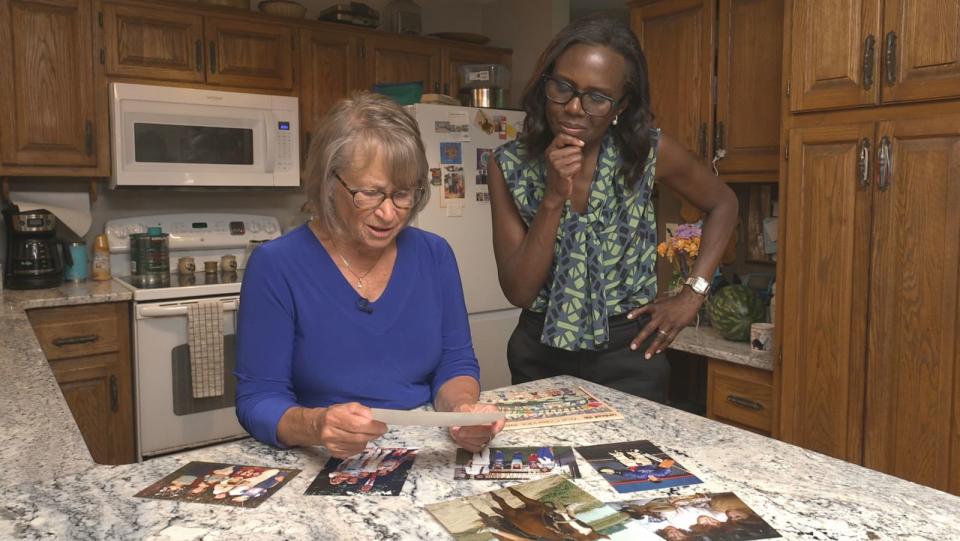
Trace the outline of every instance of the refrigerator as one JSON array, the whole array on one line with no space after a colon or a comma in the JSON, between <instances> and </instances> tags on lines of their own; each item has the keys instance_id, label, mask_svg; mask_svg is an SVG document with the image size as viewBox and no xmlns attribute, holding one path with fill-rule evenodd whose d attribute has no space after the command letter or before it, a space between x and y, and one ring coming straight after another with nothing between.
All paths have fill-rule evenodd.
<instances>
[{"instance_id":1,"label":"refrigerator","mask_svg":"<svg viewBox=\"0 0 960 541\"><path fill-rule=\"evenodd\" d=\"M426 207L418 215L413 225L444 237L455 253L461 275L473 342L480 366L481 388L486 390L511 384L506 358L507 341L516 325L520 311L505 299L499 284L493 249L491 215L485 166L487 157L497 147L515 138L522 128L524 112L518 111L426 104L415 104L406 108L418 121L430 169L430 198Z\"/></svg>"}]
</instances>

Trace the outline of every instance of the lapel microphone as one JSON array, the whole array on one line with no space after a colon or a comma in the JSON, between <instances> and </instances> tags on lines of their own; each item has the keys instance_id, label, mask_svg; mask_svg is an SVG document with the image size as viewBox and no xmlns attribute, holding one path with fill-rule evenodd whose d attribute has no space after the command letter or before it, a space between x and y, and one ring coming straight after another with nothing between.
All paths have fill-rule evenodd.
<instances>
[{"instance_id":1,"label":"lapel microphone","mask_svg":"<svg viewBox=\"0 0 960 541\"><path fill-rule=\"evenodd\" d=\"M367 314L372 314L374 310L370 303L366 298L361 297L357 299L356 306L357 309Z\"/></svg>"}]
</instances>

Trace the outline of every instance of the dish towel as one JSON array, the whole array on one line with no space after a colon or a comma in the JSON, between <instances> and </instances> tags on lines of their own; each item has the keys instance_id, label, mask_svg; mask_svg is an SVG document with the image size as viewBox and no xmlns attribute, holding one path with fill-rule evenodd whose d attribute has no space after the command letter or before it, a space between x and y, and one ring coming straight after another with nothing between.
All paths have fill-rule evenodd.
<instances>
[{"instance_id":1,"label":"dish towel","mask_svg":"<svg viewBox=\"0 0 960 541\"><path fill-rule=\"evenodd\" d=\"M203 398L221 396L224 392L223 324L223 309L220 301L202 301L188 305L188 341L191 371L192 394L194 398Z\"/></svg>"}]
</instances>

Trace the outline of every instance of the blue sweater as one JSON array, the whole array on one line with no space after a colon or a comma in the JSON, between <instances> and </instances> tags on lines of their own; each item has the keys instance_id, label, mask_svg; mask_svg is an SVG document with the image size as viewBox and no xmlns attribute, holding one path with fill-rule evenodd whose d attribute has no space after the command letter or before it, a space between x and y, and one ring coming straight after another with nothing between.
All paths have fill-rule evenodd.
<instances>
[{"instance_id":1,"label":"blue sweater","mask_svg":"<svg viewBox=\"0 0 960 541\"><path fill-rule=\"evenodd\" d=\"M256 439L282 448L277 438L277 424L286 410L294 406L319 407L355 401L371 407L410 409L434 400L440 387L448 380L461 374L479 379L479 369L471 340L462 288L455 257L445 239L409 226L397 236L398 253L391 278L381 298L369 305L373 313L362 312L357 306L358 296L309 227L303 226L256 249L249 261L243 279L237 334L237 413L240 423Z\"/></svg>"}]
</instances>

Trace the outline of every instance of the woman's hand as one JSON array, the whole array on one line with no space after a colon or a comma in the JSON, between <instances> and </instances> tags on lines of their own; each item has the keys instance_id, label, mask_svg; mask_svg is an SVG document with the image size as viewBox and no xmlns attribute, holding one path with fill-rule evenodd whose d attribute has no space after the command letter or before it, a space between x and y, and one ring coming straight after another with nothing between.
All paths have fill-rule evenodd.
<instances>
[{"instance_id":1,"label":"woman's hand","mask_svg":"<svg viewBox=\"0 0 960 541\"><path fill-rule=\"evenodd\" d=\"M577 138L564 133L558 133L545 152L547 167L547 191L544 196L544 202L550 199L556 204L561 205L572 197L574 177L580 172L583 162L583 150L584 142Z\"/></svg>"},{"instance_id":2,"label":"woman's hand","mask_svg":"<svg viewBox=\"0 0 960 541\"><path fill-rule=\"evenodd\" d=\"M637 350L650 335L657 334L644 354L645 359L649 359L654 355L666 349L680 331L692 321L706 298L685 287L679 294L671 297L659 297L653 302L628 313L628 319L635 319L644 314L649 314L651 318L641 331L632 341L630 345L631 350Z\"/></svg>"},{"instance_id":3,"label":"woman's hand","mask_svg":"<svg viewBox=\"0 0 960 541\"><path fill-rule=\"evenodd\" d=\"M315 431L320 444L327 448L331 455L337 458L345 458L360 452L364 450L369 442L380 437L388 431L388 427L384 423L373 420L370 408L356 402L333 405L319 411L311 425Z\"/></svg>"},{"instance_id":4,"label":"woman's hand","mask_svg":"<svg viewBox=\"0 0 960 541\"><path fill-rule=\"evenodd\" d=\"M479 452L484 447L492 440L494 436L502 430L505 424L505 419L500 420L486 425L482 425L458 427L450 427L450 434L454 441L461 447L473 453ZM474 404L463 404L455 408L454 411L461 412L495 412L500 410L494 405L488 404L472 403Z\"/></svg>"}]
</instances>

